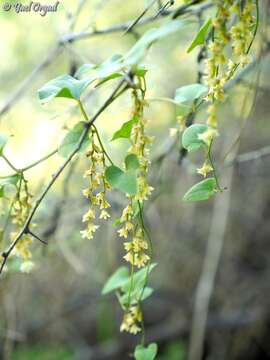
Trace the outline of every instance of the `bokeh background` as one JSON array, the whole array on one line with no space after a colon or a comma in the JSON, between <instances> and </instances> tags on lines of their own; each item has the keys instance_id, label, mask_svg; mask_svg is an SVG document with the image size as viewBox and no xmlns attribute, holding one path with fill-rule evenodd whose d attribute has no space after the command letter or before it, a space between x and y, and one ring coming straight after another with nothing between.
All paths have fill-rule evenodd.
<instances>
[{"instance_id":1,"label":"bokeh background","mask_svg":"<svg viewBox=\"0 0 270 360\"><path fill-rule=\"evenodd\" d=\"M217 259L209 246L223 245L211 299L207 323L204 354L205 359L270 359L270 309L269 304L270 280L270 198L269 175L270 156L269 143L270 125L269 121L270 65L265 43L269 34L267 26L269 1L262 1L262 24L251 56L258 59L228 90L228 99L219 109L220 135L216 142L214 155L222 185L228 188L224 193L207 202L186 204L181 197L191 185L201 178L193 173L203 159L199 156L182 157L180 141L170 137L170 128L175 127L175 110L172 104L150 100L145 115L149 121L149 134L156 136L151 155L153 161L150 179L155 191L146 208L146 221L152 236L158 267L153 271L150 281L156 292L145 303L144 308L148 341L157 341L160 351L159 360L187 360L196 288L202 271L207 249L210 263ZM0 279L0 359L28 360L105 359L127 359L138 339L119 333L121 310L114 296L101 297L101 289L108 276L122 263L123 250L113 222L118 217L126 199L116 192L111 195L112 219L97 232L94 241L86 241L80 238L81 218L88 206L81 193L86 184L82 174L87 167L87 159L81 155L61 177L49 193L35 217L38 233L50 244L45 247L36 242L33 247L36 270L28 275L12 271ZM122 31L94 36L62 46L60 51L56 50L59 39L69 33L104 29L137 18L147 5L145 1L97 0L76 1L61 0L57 12L43 17L35 13L0 12L0 80L0 132L13 135L6 149L6 155L18 167L22 167L40 158L58 146L66 131L81 118L71 101L58 99L43 107L37 100L37 90L47 81L61 74L72 72L83 63L100 63L113 54L126 52L147 29L167 21L165 17L147 25L135 27L135 32L124 35ZM175 89L196 82L198 74L197 49L188 55L186 50L199 26L197 17L193 16L195 25L188 30L179 32L154 45L143 62L147 69L148 99L159 97L174 97ZM98 119L97 124L107 147L116 163L122 163L127 146L124 139L110 144L111 135L129 118L131 111L130 97L128 93L115 102ZM26 173L33 196L40 192L63 159L56 155ZM93 114L112 90L114 84L109 83L100 89L92 89L85 103L89 114ZM19 94L15 92L34 70L36 73ZM205 122L205 113L203 109L196 115L196 122ZM1 159L0 166L2 176L11 171ZM211 8L202 14L202 21L213 13ZM154 15L158 9L154 5L146 16ZM177 8L183 1L177 0L170 10ZM1 251L6 244L2 239Z\"/></svg>"}]
</instances>

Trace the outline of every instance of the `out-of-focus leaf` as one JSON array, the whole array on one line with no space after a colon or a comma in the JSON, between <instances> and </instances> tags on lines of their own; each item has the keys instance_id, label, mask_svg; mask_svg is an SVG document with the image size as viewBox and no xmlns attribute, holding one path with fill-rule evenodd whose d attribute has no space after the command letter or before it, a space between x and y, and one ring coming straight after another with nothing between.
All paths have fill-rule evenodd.
<instances>
[{"instance_id":1,"label":"out-of-focus leaf","mask_svg":"<svg viewBox=\"0 0 270 360\"><path fill-rule=\"evenodd\" d=\"M4 196L5 192L5 187L8 186L16 186L18 182L20 179L21 175L17 174L1 179L0 180L0 198Z\"/></svg>"},{"instance_id":2,"label":"out-of-focus leaf","mask_svg":"<svg viewBox=\"0 0 270 360\"><path fill-rule=\"evenodd\" d=\"M2 134L0 134L0 157L3 153L3 152L5 145L6 145L9 138L9 136Z\"/></svg>"},{"instance_id":3,"label":"out-of-focus leaf","mask_svg":"<svg viewBox=\"0 0 270 360\"><path fill-rule=\"evenodd\" d=\"M83 132L85 128L84 123L85 122L79 122L68 132L62 141L58 149L58 153L63 157L67 157L74 151L80 140ZM81 146L80 151L84 151L89 145L91 141L88 136L86 136Z\"/></svg>"},{"instance_id":4,"label":"out-of-focus leaf","mask_svg":"<svg viewBox=\"0 0 270 360\"><path fill-rule=\"evenodd\" d=\"M130 154L126 156L125 161L125 165L127 170L137 170L139 167L140 166L139 161L136 155L134 154Z\"/></svg>"}]
</instances>

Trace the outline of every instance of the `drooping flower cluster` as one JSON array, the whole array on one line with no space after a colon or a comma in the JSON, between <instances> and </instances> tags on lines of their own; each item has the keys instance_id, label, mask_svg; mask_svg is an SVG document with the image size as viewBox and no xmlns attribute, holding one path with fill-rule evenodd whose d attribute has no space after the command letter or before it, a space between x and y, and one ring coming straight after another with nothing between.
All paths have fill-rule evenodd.
<instances>
[{"instance_id":1,"label":"drooping flower cluster","mask_svg":"<svg viewBox=\"0 0 270 360\"><path fill-rule=\"evenodd\" d=\"M137 194L133 196L129 196L130 202L124 209L120 220L122 224L122 228L118 232L120 237L127 238L130 232L132 236L132 240L129 242L125 242L124 246L127 253L124 257L126 261L139 268L145 266L151 258L146 253L148 247L147 243L144 239L145 235L144 230L139 222L134 225L134 206L139 211L138 207L150 196L153 189L148 183L147 178L148 170L150 162L148 145L154 140L145 134L146 121L143 116L144 99L140 99L138 94L135 90L133 94L134 102L134 111L133 115L134 123L131 134L131 146L128 153L136 155L139 162L139 166L137 178L138 190Z\"/></svg>"},{"instance_id":2,"label":"drooping flower cluster","mask_svg":"<svg viewBox=\"0 0 270 360\"><path fill-rule=\"evenodd\" d=\"M147 125L147 121L143 115L143 108L146 103L144 99L139 99L138 95L135 91L133 95L134 97L135 106L134 117L132 118L136 119L135 123L133 126L131 136L131 141L132 145L129 150L129 153L136 155L139 161L140 165L139 169L138 182L138 193L135 197L135 200L142 201L147 200L151 193L155 189L148 184L147 177L149 167L150 163L149 156L149 150L148 146L152 144L154 138L147 135L146 136L145 129Z\"/></svg>"},{"instance_id":3,"label":"drooping flower cluster","mask_svg":"<svg viewBox=\"0 0 270 360\"><path fill-rule=\"evenodd\" d=\"M217 104L225 100L224 84L233 77L236 70L239 65L243 67L248 64L250 60L248 52L254 36L252 32L252 27L255 23L254 10L255 6L253 0L249 0L241 2L234 0L216 0L217 6L217 13L215 18L212 22L213 26L211 38L207 46L208 59L206 59L205 74L206 85L208 85L208 93L205 100L208 101L207 115L207 123L210 129L201 135L206 137L202 139L209 149L210 144L217 135L214 129L217 127ZM205 178L209 172L214 171L209 159L209 152L202 167L197 169L197 173L201 174Z\"/></svg>"},{"instance_id":4,"label":"drooping flower cluster","mask_svg":"<svg viewBox=\"0 0 270 360\"><path fill-rule=\"evenodd\" d=\"M128 153L135 155L138 160L139 164L137 171L137 182L138 190L136 195L132 196L128 195L129 203L123 210L120 221L122 227L118 230L119 236L131 240L123 242L126 253L123 258L133 267L142 268L150 265L151 257L149 251L149 247L142 218L142 212L143 202L149 198L153 189L148 183L147 178L149 165L150 163L148 146L152 143L153 139L145 134L146 121L143 115L143 108L145 104L144 99L139 98L138 94L135 90L133 94L134 102L134 107L133 116L134 122L130 136L131 146ZM138 304L135 306L127 306L120 330L135 334L141 331L142 313Z\"/></svg>"},{"instance_id":5,"label":"drooping flower cluster","mask_svg":"<svg viewBox=\"0 0 270 360\"><path fill-rule=\"evenodd\" d=\"M206 83L209 87L208 95L206 99L210 104L208 108L208 117L207 124L213 127L217 127L216 103L224 101L225 97L224 86L227 81L232 78L237 67L246 65L251 61L248 52L254 35L252 31L252 27L255 23L254 11L255 7L254 0L247 0L243 2L232 0L216 0L217 4L217 13L215 18L212 23L213 25L212 38L207 47L209 56L206 60L206 66L205 70L206 74Z\"/></svg>"},{"instance_id":6,"label":"drooping flower cluster","mask_svg":"<svg viewBox=\"0 0 270 360\"><path fill-rule=\"evenodd\" d=\"M122 323L120 327L120 331L123 332L125 331L135 335L139 332L141 331L140 323L142 322L142 313L139 307L140 306L132 306L126 314L125 312Z\"/></svg>"},{"instance_id":7,"label":"drooping flower cluster","mask_svg":"<svg viewBox=\"0 0 270 360\"><path fill-rule=\"evenodd\" d=\"M141 228L135 232L135 236L133 238L132 242L126 242L124 243L124 247L127 252L127 253L124 257L125 260L138 267L139 268L143 267L147 264L150 259L150 257L144 252L148 250L148 243L144 240L143 236L143 232Z\"/></svg>"},{"instance_id":8,"label":"drooping flower cluster","mask_svg":"<svg viewBox=\"0 0 270 360\"><path fill-rule=\"evenodd\" d=\"M89 151L87 152L87 156L90 160L90 165L89 169L85 172L84 177L89 180L89 184L87 188L83 190L83 195L89 200L90 204L88 211L84 215L82 220L86 225L86 229L81 231L82 238L92 239L96 230L100 226L93 222L98 216L100 220L101 219L107 220L110 216L107 210L110 206L106 198L106 192L110 187L105 177L105 154L101 144L100 143L98 134L96 128L91 128L91 143ZM99 211L99 215L97 214Z\"/></svg>"},{"instance_id":9,"label":"drooping flower cluster","mask_svg":"<svg viewBox=\"0 0 270 360\"><path fill-rule=\"evenodd\" d=\"M27 182L24 178L20 178L19 182L17 194L11 209L11 215L12 223L15 227L15 230L10 233L10 239L12 243L15 240L18 234L18 232L24 225L28 217L31 207L31 200L32 196L29 192ZM20 240L16 245L13 255L18 257L23 260L20 268L22 272L29 272L34 268L34 263L31 261L32 255L30 248L33 242L33 239L30 234L24 234ZM36 224L32 224L31 227L33 228Z\"/></svg>"}]
</instances>

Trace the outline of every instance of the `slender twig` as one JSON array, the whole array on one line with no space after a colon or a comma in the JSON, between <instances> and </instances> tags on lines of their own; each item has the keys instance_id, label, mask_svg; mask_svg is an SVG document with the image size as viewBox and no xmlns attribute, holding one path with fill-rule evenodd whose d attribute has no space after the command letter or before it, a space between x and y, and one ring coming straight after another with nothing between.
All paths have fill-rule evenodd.
<instances>
[{"instance_id":1,"label":"slender twig","mask_svg":"<svg viewBox=\"0 0 270 360\"><path fill-rule=\"evenodd\" d=\"M38 236L30 230L28 230L28 233L36 239L42 243L46 245L48 245L48 243L47 242L43 240Z\"/></svg>"},{"instance_id":2,"label":"slender twig","mask_svg":"<svg viewBox=\"0 0 270 360\"><path fill-rule=\"evenodd\" d=\"M150 2L150 3L144 10L130 25L125 31L123 35L124 35L131 31L136 25L144 16L148 11L154 4L157 0L152 0L152 2Z\"/></svg>"},{"instance_id":3,"label":"slender twig","mask_svg":"<svg viewBox=\"0 0 270 360\"><path fill-rule=\"evenodd\" d=\"M12 167L15 172L15 173L3 176L0 176L0 180L1 179L13 176L14 175L17 173L24 173L24 172L29 170L34 167L45 161L51 157L58 152L58 149L56 149L52 151L51 152L40 159L30 164L25 167L16 169L14 166ZM4 158L3 154L2 157ZM6 161L8 160L6 159L5 159Z\"/></svg>"},{"instance_id":4,"label":"slender twig","mask_svg":"<svg viewBox=\"0 0 270 360\"><path fill-rule=\"evenodd\" d=\"M10 161L3 153L1 156L9 166L9 167L15 171L16 173L20 171L10 162Z\"/></svg>"},{"instance_id":5,"label":"slender twig","mask_svg":"<svg viewBox=\"0 0 270 360\"><path fill-rule=\"evenodd\" d=\"M67 34L63 36L60 40L61 43L72 42L85 39L88 39L95 36L109 34L117 32L124 32L132 25L133 21L128 21L128 22L120 24L108 28L97 30L99 29L94 29L94 30L75 33ZM189 4L180 6L178 10L174 10L163 12L159 15L168 16L174 14L173 17L175 19L185 14L195 15L199 12L205 11L214 5L211 3L207 3L203 5L197 9L192 9L193 2ZM136 27L145 25L151 23L159 19L156 15L152 16L149 16L142 19L137 22Z\"/></svg>"}]
</instances>

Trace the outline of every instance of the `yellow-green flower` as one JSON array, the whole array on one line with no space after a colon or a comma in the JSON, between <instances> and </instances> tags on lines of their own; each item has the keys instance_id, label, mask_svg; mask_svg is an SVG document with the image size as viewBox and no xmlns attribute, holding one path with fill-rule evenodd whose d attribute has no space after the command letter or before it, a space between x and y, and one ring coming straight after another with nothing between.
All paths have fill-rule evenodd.
<instances>
[{"instance_id":1,"label":"yellow-green flower","mask_svg":"<svg viewBox=\"0 0 270 360\"><path fill-rule=\"evenodd\" d=\"M213 169L211 165L207 162L205 162L202 167L197 169L197 173L203 175L205 178L209 172L213 171Z\"/></svg>"}]
</instances>

